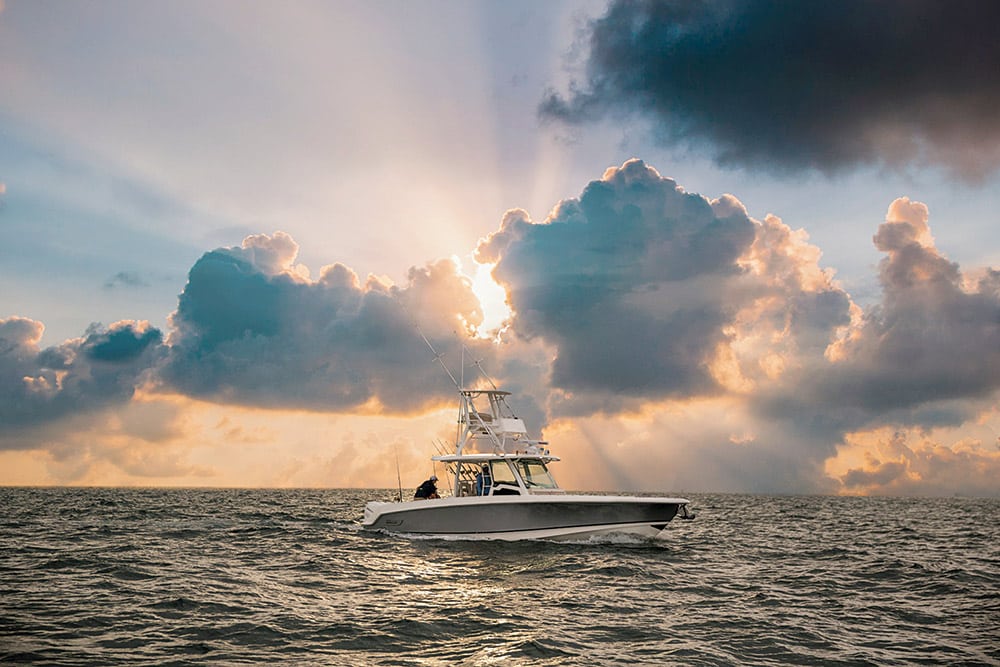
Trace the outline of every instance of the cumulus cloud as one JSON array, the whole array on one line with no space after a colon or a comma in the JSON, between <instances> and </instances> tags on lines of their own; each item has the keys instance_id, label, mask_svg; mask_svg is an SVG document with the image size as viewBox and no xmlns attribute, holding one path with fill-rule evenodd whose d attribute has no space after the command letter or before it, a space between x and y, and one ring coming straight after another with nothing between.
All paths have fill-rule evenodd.
<instances>
[{"instance_id":1,"label":"cumulus cloud","mask_svg":"<svg viewBox=\"0 0 1000 667\"><path fill-rule=\"evenodd\" d=\"M881 423L929 426L942 424L957 425L975 417L1000 390L1000 270L986 269L976 280L965 274L935 248L928 224L927 206L904 197L893 202L873 241L886 255L878 265L883 294L881 303L856 320L829 351L829 362L807 366L784 391L779 412L799 412L807 405L822 406L833 428L849 431Z\"/></svg>"},{"instance_id":2,"label":"cumulus cloud","mask_svg":"<svg viewBox=\"0 0 1000 667\"><path fill-rule=\"evenodd\" d=\"M0 430L5 435L15 434L75 415L101 410L111 406L128 403L150 369L163 352L161 331L145 322L122 321L105 328L94 324L83 337L41 350L39 344L44 328L41 323L25 318L13 317L0 321ZM0 443L15 447L19 440L0 437Z\"/></svg>"},{"instance_id":3,"label":"cumulus cloud","mask_svg":"<svg viewBox=\"0 0 1000 667\"><path fill-rule=\"evenodd\" d=\"M783 486L771 473L779 468L786 488L832 491L843 481L827 478L822 467L850 431L885 424L960 426L986 409L1000 387L1000 306L996 271L987 270L974 281L935 249L926 206L903 197L893 202L873 241L886 255L880 266L883 302L864 313L821 264L821 254L803 230L794 230L773 215L754 221L736 198L728 195L711 200L687 192L635 159L587 186L580 198L563 201L544 222L535 223L522 211L509 211L498 230L479 244L479 260L495 263L494 276L507 290L514 315L509 332L522 339L542 341L552 356L549 405L553 418L620 413L644 414L649 406L728 398L721 410L740 410L739 424L700 443L696 437L678 438L677 424L647 416L639 418L652 433L669 432L686 446L647 442L648 435L625 441L671 451L671 460L693 475L699 470L698 457L704 455L701 473L730 489L775 491ZM725 423L720 414L704 414L715 423Z\"/></svg>"},{"instance_id":4,"label":"cumulus cloud","mask_svg":"<svg viewBox=\"0 0 1000 667\"><path fill-rule=\"evenodd\" d=\"M482 314L468 278L448 259L410 270L406 286L390 286L373 277L362 283L353 271L340 263L323 268L315 282L306 277L307 272L294 264L298 247L287 234L249 236L241 247L219 249L206 254L195 263L171 321L170 356L160 374L164 382L175 390L203 399L275 408L296 408L327 411L368 410L375 412L406 412L433 404L451 396L447 378L428 361L434 359L417 334L417 325L453 363L460 363L459 340L482 322ZM466 344L479 350L479 356L488 357L491 353L488 343L471 340Z\"/></svg>"},{"instance_id":5,"label":"cumulus cloud","mask_svg":"<svg viewBox=\"0 0 1000 667\"><path fill-rule=\"evenodd\" d=\"M711 199L689 192L639 160L630 160L587 185L579 196L559 203L545 221L535 222L522 210L511 210L475 251L506 290L512 316L498 341L470 337L484 321L471 281L451 259L413 267L398 286L374 277L362 280L344 264L325 266L316 276L297 262L298 246L286 233L251 235L239 246L209 251L193 264L166 337L142 321L92 327L83 337L41 350L42 323L16 317L0 321L0 442L5 450L45 447L59 480L90 481L110 466L133 479L208 473L187 460L179 410L169 410L170 400L280 410L416 418L453 401L453 388L418 335L417 326L461 379L461 360L480 359L502 386L519 394L515 406L535 431L543 427L558 453L567 454L566 479L589 487L780 492L948 492L967 474L975 492L992 493L988 476L1000 477L1000 463L982 433L966 434L1000 396L1000 270L965 271L935 248L928 207L904 197L893 201L872 240L880 251L881 302L863 311L842 288L805 232L772 215L756 221L732 194ZM344 465L343 456L313 453L303 466ZM860 437L880 429L909 433L905 439ZM307 477L292 462L278 483ZM219 433L247 445L236 422ZM110 435L96 445L82 436L98 429ZM362 461L352 468L362 475L374 469Z\"/></svg>"},{"instance_id":6,"label":"cumulus cloud","mask_svg":"<svg viewBox=\"0 0 1000 667\"><path fill-rule=\"evenodd\" d=\"M731 319L728 285L740 272L735 261L753 242L754 226L743 210L725 209L720 216L704 197L683 192L676 184L636 159L590 183L579 198L563 201L543 224L532 223L523 211L508 211L499 230L483 241L477 251L479 260L496 264L492 275L507 289L510 305L514 312L513 331L526 338L540 336L558 349L550 379L557 388L580 392L599 392L607 398L707 393L716 388L705 362L724 335L721 327Z\"/></svg>"},{"instance_id":7,"label":"cumulus cloud","mask_svg":"<svg viewBox=\"0 0 1000 667\"><path fill-rule=\"evenodd\" d=\"M719 164L794 172L805 167L831 172L867 163L901 168L920 160L941 164L964 178L976 180L1000 166L1000 117L994 112L1000 100L1000 44L992 29L1000 20L1000 4L986 0L965 0L949 3L924 0L873 2L804 3L784 0L762 2L657 0L616 0L589 29L589 50L584 81L574 83L566 96L551 91L539 106L542 116L578 124L610 114L640 113L653 120L658 137L668 144L707 148Z\"/></svg>"},{"instance_id":8,"label":"cumulus cloud","mask_svg":"<svg viewBox=\"0 0 1000 667\"><path fill-rule=\"evenodd\" d=\"M864 447L861 464L850 468L839 476L845 490L854 493L893 495L951 495L959 492L967 495L1000 496L1000 448L994 443L984 443L978 440L963 440L949 447L931 438L905 431L897 431L890 433L876 433L874 445Z\"/></svg>"},{"instance_id":9,"label":"cumulus cloud","mask_svg":"<svg viewBox=\"0 0 1000 667\"><path fill-rule=\"evenodd\" d=\"M849 323L850 299L818 265L819 252L773 216L762 222L751 219L737 198L727 195L713 201L684 190L639 160L632 160L588 185L579 198L563 201L543 223L532 223L522 211L509 211L498 230L479 245L478 259L496 264L492 275L506 288L514 316L510 330L523 338L542 337L555 350L550 384L573 397L562 409L584 413L620 410L636 400L707 396L747 385L788 361L790 352L820 356L835 337L836 329Z\"/></svg>"}]
</instances>

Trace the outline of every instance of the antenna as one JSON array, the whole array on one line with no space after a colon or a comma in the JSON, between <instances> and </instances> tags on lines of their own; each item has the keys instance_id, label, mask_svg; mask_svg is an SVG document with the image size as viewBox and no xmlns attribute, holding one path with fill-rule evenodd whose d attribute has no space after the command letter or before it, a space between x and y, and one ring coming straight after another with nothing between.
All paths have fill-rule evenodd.
<instances>
[{"instance_id":1,"label":"antenna","mask_svg":"<svg viewBox=\"0 0 1000 667\"><path fill-rule=\"evenodd\" d=\"M464 360L467 347L463 341L459 341L462 347L461 381L457 380L448 368L443 361L443 353L438 353L420 327L416 319L397 294L397 302L411 321L412 325L420 337L431 351L437 361L456 387L460 393L464 392ZM480 365L479 361L474 362L483 375L490 383L495 391L497 388L491 378L487 375Z\"/></svg>"},{"instance_id":2,"label":"antenna","mask_svg":"<svg viewBox=\"0 0 1000 667\"><path fill-rule=\"evenodd\" d=\"M441 366L456 387L461 393L462 389L461 385L457 380L444 363L442 359L443 355L438 353L422 331L419 326L415 324L416 331L434 355L436 360Z\"/></svg>"},{"instance_id":3,"label":"antenna","mask_svg":"<svg viewBox=\"0 0 1000 667\"><path fill-rule=\"evenodd\" d=\"M480 372L484 378L488 381L493 390L498 390L497 386L496 386L491 377L486 372L482 367L481 362L483 360L475 360L474 364ZM463 350L466 348L463 342Z\"/></svg>"}]
</instances>

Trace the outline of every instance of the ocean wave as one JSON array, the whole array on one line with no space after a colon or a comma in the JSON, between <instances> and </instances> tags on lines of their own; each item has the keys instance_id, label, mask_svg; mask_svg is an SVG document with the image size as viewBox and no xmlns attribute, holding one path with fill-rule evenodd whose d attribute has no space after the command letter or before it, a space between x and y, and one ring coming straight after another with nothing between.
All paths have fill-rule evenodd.
<instances>
[{"instance_id":1,"label":"ocean wave","mask_svg":"<svg viewBox=\"0 0 1000 667\"><path fill-rule=\"evenodd\" d=\"M574 542L508 542L417 539L361 531L358 521L363 503L386 492L357 490L0 489L7 513L0 536L0 662L64 665L175 664L209 661L225 664L491 665L832 664L1000 664L996 619L1000 617L1000 505L999 501L692 495L699 519L672 524L654 541L614 535Z\"/></svg>"}]
</instances>

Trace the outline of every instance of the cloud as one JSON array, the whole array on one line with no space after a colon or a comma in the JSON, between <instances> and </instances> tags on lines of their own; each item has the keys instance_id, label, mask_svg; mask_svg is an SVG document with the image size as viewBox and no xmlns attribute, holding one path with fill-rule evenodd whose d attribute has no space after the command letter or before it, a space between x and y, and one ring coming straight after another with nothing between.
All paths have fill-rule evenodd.
<instances>
[{"instance_id":1,"label":"cloud","mask_svg":"<svg viewBox=\"0 0 1000 667\"><path fill-rule=\"evenodd\" d=\"M512 330L524 338L542 337L557 349L550 381L555 387L569 391L598 392L606 399L712 393L717 387L705 363L724 336L722 328L732 317L729 287L741 272L735 261L754 241L754 225L741 208L716 208L700 195L689 194L637 159L608 170L601 180L590 183L578 199L563 200L544 223L534 224L523 211L508 211L499 230L479 244L477 259L494 264L493 276L508 291L509 303L515 313Z\"/></svg>"},{"instance_id":2,"label":"cloud","mask_svg":"<svg viewBox=\"0 0 1000 667\"><path fill-rule=\"evenodd\" d=\"M1000 270L986 269L976 278L964 273L935 248L929 227L927 206L904 197L893 202L873 241L886 254L878 268L883 292L881 303L856 320L830 349L828 362L806 366L783 391L779 413L800 413L806 405L822 406L832 427L846 431L882 424L933 426L941 424L958 425L976 416L1000 392Z\"/></svg>"},{"instance_id":3,"label":"cloud","mask_svg":"<svg viewBox=\"0 0 1000 667\"><path fill-rule=\"evenodd\" d=\"M967 439L948 446L931 438L907 431L897 431L892 433L878 432L856 436L874 438L874 443L862 448L862 464L850 468L839 476L845 490L854 493L889 495L952 495L956 493L975 496L1000 496L1000 446ZM848 443L856 445L856 438L851 438Z\"/></svg>"},{"instance_id":4,"label":"cloud","mask_svg":"<svg viewBox=\"0 0 1000 667\"><path fill-rule=\"evenodd\" d=\"M152 366L163 353L161 332L145 322L123 321L106 328L93 324L83 337L66 341L60 345L42 349L38 347L44 328L41 323L26 318L12 317L0 321L0 435L16 435L76 415L99 411L109 407L128 403ZM21 440L0 437L0 445L18 447Z\"/></svg>"},{"instance_id":5,"label":"cloud","mask_svg":"<svg viewBox=\"0 0 1000 667\"><path fill-rule=\"evenodd\" d=\"M836 451L831 443L803 442L804 435L797 433L785 423L755 415L750 404L736 397L724 396L704 399L669 400L647 403L641 412L627 415L598 415L559 420L545 436L552 441L552 451L563 458L556 470L559 482L569 488L623 489L672 493L717 491L751 493L836 493L840 484L825 473L822 462Z\"/></svg>"},{"instance_id":6,"label":"cloud","mask_svg":"<svg viewBox=\"0 0 1000 667\"><path fill-rule=\"evenodd\" d=\"M193 450L203 448L206 442L200 433L189 432L185 426L189 416L181 409L191 407L175 400L156 398L137 392L133 399L67 415L60 419L47 421L16 434L0 432L0 439L28 453L19 459L11 458L20 452L12 451L0 452L9 461L32 461L45 472L26 478L18 475L16 470L5 471L4 483L23 484L131 485L168 483L175 480L186 480L187 485L206 479L214 472L205 465L191 462Z\"/></svg>"},{"instance_id":7,"label":"cloud","mask_svg":"<svg viewBox=\"0 0 1000 667\"><path fill-rule=\"evenodd\" d=\"M648 448L647 461L659 447L688 474L732 490L777 491L782 488L833 491L844 481L827 477L822 466L850 431L889 424L960 427L987 409L1000 387L1000 273L987 269L974 280L934 248L927 206L902 197L893 202L873 241L887 255L879 266L883 301L865 313L838 284L803 230L793 230L773 215L754 221L736 198L728 195L712 200L687 192L636 159L589 184L578 199L563 200L543 223L535 223L522 211L508 211L499 229L479 244L478 259L495 263L494 276L506 288L514 314L509 331L518 338L538 342L551 351L549 416L583 418L600 412L610 419L641 419L643 436L621 436L605 423L599 430L615 442ZM705 420L724 424L720 412L739 411L739 423L709 437L678 437L679 421L662 421L647 414L649 406L722 401L718 413L705 412ZM643 471L635 468L611 480L615 484L641 479ZM649 433L668 433L685 447L649 440Z\"/></svg>"},{"instance_id":8,"label":"cloud","mask_svg":"<svg viewBox=\"0 0 1000 667\"><path fill-rule=\"evenodd\" d=\"M525 339L543 338L555 354L550 381L554 388L568 394L561 408L579 414L623 409L635 401L715 395L755 381L768 372L759 362L769 356L775 364L791 363L790 354L807 354L820 358L840 327L849 323L850 299L832 281L832 274L818 267L819 252L772 215L763 222L750 219L741 203L729 194L712 201L684 190L639 160L631 160L588 185L578 199L563 200L544 223L533 223L523 211L508 211L498 231L486 238L477 249L479 260L496 264L492 275L506 288L514 315L510 330Z\"/></svg>"},{"instance_id":9,"label":"cloud","mask_svg":"<svg viewBox=\"0 0 1000 667\"><path fill-rule=\"evenodd\" d=\"M113 289L117 287L133 288L142 287L148 287L149 283L136 272L132 271L122 271L117 273L106 281L104 285L104 289Z\"/></svg>"},{"instance_id":10,"label":"cloud","mask_svg":"<svg viewBox=\"0 0 1000 667\"><path fill-rule=\"evenodd\" d=\"M756 221L732 194L711 199L688 192L641 161L632 159L585 186L580 196L560 202L545 221L535 222L522 210L511 210L475 251L506 291L512 316L499 339L475 338L484 316L469 279L451 259L411 268L402 284L358 276L342 263L323 267L316 277L298 261L298 244L285 233L249 235L240 246L207 251L192 267L166 335L142 321L92 327L81 337L41 350L42 323L17 316L0 321L0 449L44 451L56 481L192 479L201 474L232 483L241 473L264 485L319 479L335 468L373 476L381 464L346 462L381 437L361 427L362 437L341 437L334 453L309 449L333 423L364 419L421 420L454 400L454 390L417 334L424 333L462 383L474 382L470 360L481 359L501 387L515 391L518 413L567 457L565 482L585 488L691 489L756 492L949 492L968 474L972 493L992 493L988 476L1000 476L1000 460L986 447L989 412L1000 393L1000 270L964 270L935 247L928 206L904 197L894 200L872 240L884 256L879 266L882 301L866 310L852 302L805 233L772 215ZM294 449L272 475L237 467L213 469L184 444L211 433L213 463L228 446L255 447L262 462L274 441ZM190 427L193 413L241 414ZM908 434L905 449L884 432ZM306 420L314 430L295 440Z\"/></svg>"},{"instance_id":11,"label":"cloud","mask_svg":"<svg viewBox=\"0 0 1000 667\"><path fill-rule=\"evenodd\" d=\"M294 264L299 247L287 234L249 236L240 247L219 249L205 254L194 265L171 321L170 356L160 375L169 388L202 399L263 407L329 411L364 410L388 413L414 411L451 397L451 388L442 371L428 362L434 358L417 334L416 324L453 363L460 363L459 339L482 321L482 314L468 278L460 274L454 262L445 259L409 271L407 285L392 287L373 277L362 283L353 271L340 263L323 268L315 282L307 277L308 271ZM479 357L490 357L490 346L484 341L468 340L467 345L480 351Z\"/></svg>"},{"instance_id":12,"label":"cloud","mask_svg":"<svg viewBox=\"0 0 1000 667\"><path fill-rule=\"evenodd\" d=\"M590 26L585 81L574 83L566 96L550 91L539 106L542 117L580 124L611 114L640 114L653 120L657 137L665 144L708 149L718 164L793 173L806 167L830 173L868 163L902 168L922 161L942 165L965 179L979 180L1000 166L1000 119L994 111L1000 101L1000 45L991 28L1000 20L1000 5L986 0L969 0L945 4L931 0L826 3L774 2L617 0Z\"/></svg>"}]
</instances>

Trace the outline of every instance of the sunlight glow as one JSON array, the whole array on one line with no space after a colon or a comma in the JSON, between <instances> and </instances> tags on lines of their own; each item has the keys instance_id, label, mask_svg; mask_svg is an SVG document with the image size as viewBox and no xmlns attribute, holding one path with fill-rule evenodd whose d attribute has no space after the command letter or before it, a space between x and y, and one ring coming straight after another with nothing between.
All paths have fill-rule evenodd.
<instances>
[{"instance_id":1,"label":"sunlight glow","mask_svg":"<svg viewBox=\"0 0 1000 667\"><path fill-rule=\"evenodd\" d=\"M494 280L491 274L494 265L475 263L475 274L472 280L472 290L480 302L484 317L483 322L479 335L484 338L492 338L499 332L513 314L507 303L507 294L503 287Z\"/></svg>"}]
</instances>

